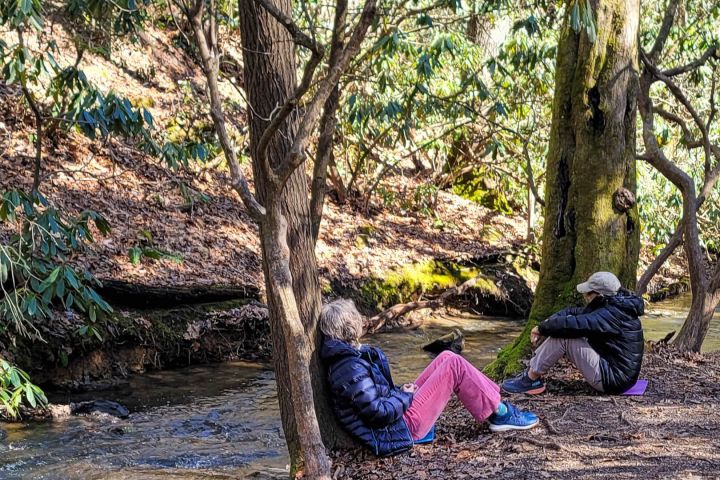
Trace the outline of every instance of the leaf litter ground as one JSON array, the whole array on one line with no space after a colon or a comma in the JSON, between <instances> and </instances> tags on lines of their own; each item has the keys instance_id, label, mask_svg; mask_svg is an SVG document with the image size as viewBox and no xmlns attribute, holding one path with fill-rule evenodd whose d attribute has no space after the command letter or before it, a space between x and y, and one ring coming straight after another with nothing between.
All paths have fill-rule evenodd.
<instances>
[{"instance_id":1,"label":"leaf litter ground","mask_svg":"<svg viewBox=\"0 0 720 480\"><path fill-rule=\"evenodd\" d=\"M380 460L362 451L338 452L334 466L334 478L371 480L388 479L482 479L550 478L554 479L601 478L623 479L628 478L718 478L720 474L720 418L717 413L720 396L720 353L704 355L680 355L667 348L658 346L655 351L646 355L641 376L650 380L645 396L637 397L600 395L592 391L568 364L561 366L549 379L547 393L538 396L516 395L509 398L519 406L537 412L541 418L541 425L529 431L492 435L486 424L478 425L455 399L438 421L435 444L415 447L411 452Z\"/></svg>"}]
</instances>

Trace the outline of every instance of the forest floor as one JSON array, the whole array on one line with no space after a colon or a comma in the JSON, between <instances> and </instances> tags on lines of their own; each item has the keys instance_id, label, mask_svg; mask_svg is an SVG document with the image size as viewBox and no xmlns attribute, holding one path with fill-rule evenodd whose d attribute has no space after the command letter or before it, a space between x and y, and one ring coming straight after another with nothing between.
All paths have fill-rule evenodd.
<instances>
[{"instance_id":1,"label":"forest floor","mask_svg":"<svg viewBox=\"0 0 720 480\"><path fill-rule=\"evenodd\" d=\"M44 142L41 192L55 205L72 215L91 208L107 218L113 230L75 260L101 278L158 286L209 285L263 285L256 226L245 212L237 194L229 186L228 169L196 165L176 172L117 138L101 145L75 132L60 133ZM364 201L349 201L342 206L328 200L317 250L322 277L344 284L357 279L382 275L393 268L430 259L463 259L479 257L490 251L506 249L523 240L524 227L521 216L505 216L448 192L440 192L434 217L396 206L404 199L411 199L416 186L428 180L421 174L405 172L393 179L398 200L391 210L372 201L365 212ZM149 104L157 125L170 126L177 117L195 115L197 125L207 124L203 83L191 59L179 62L184 53L173 45L170 32L154 30L146 35L152 44L143 48L137 45L117 50L112 61L87 53L81 65L90 80L104 89L120 91L135 104ZM29 137L33 129L31 113L23 108L19 89L0 85L0 190L30 187L34 151ZM138 266L130 263L127 250L135 246L157 248L175 257L158 260L144 258ZM222 83L228 102L242 105L242 100L227 81ZM237 112L230 112L237 130L244 128L244 110L239 106ZM63 51L70 50L62 29L55 39ZM182 81L199 101L189 106L188 93L177 86ZM137 73L153 67L153 81L139 79ZM11 233L7 225L0 225L0 241ZM249 162L244 163L246 176L251 177Z\"/></svg>"},{"instance_id":2,"label":"forest floor","mask_svg":"<svg viewBox=\"0 0 720 480\"><path fill-rule=\"evenodd\" d=\"M415 446L410 452L380 460L362 451L342 452L334 458L335 478L371 480L388 479L462 479L491 478L495 479L550 478L554 479L601 478L621 479L628 478L718 478L720 470L720 418L717 412L720 395L720 353L679 355L667 347L654 345L651 353L646 354L641 377L649 380L649 388L643 396L608 396L596 394L579 379L579 375L566 366L557 370L549 379L547 392L538 396L516 395L510 397L511 402L540 414L541 425L529 431L498 434L490 433L486 424L478 425L455 399L438 421L436 428L436 441L430 445Z\"/></svg>"},{"instance_id":3,"label":"forest floor","mask_svg":"<svg viewBox=\"0 0 720 480\"><path fill-rule=\"evenodd\" d=\"M227 169L199 165L175 172L130 145L115 139L101 145L75 132L60 133L44 142L41 191L55 205L72 215L91 208L108 218L113 231L74 259L78 264L91 270L97 277L155 286L249 285L263 286L257 230L229 185ZM327 288L330 281L342 287L355 286L368 278L381 277L408 264L430 260L468 260L523 244L526 228L520 206L515 206L517 215L503 215L446 191L440 191L433 215L399 205L411 205L416 187L428 181L427 174L400 166L386 186L395 192L396 201L387 206L372 200L366 210L364 201L351 199L342 206L328 199L317 249L321 276ZM146 33L143 46L132 44L116 49L111 60L87 52L80 66L100 89L120 91L135 104L148 106L158 126L171 127L178 118L193 118L196 126L207 122L204 83L193 63L175 44L170 31L153 30ZM19 89L0 85L0 190L30 187L34 151L29 139L33 121L28 109L23 109ZM223 92L234 110L228 113L237 132L244 128L244 102L230 81L224 81ZM129 261L128 250L132 247L150 247L170 254L170 258L158 260L144 258L135 266ZM62 28L53 36L59 47L58 62L73 63L71 42ZM0 240L7 239L13 228L0 223ZM668 271L670 278L679 273ZM251 167L245 163L246 175Z\"/></svg>"}]
</instances>

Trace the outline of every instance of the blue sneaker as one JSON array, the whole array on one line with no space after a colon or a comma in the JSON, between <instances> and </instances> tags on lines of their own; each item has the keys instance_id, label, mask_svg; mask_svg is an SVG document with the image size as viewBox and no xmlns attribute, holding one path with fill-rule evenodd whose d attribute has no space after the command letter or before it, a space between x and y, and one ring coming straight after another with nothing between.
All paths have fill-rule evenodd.
<instances>
[{"instance_id":1,"label":"blue sneaker","mask_svg":"<svg viewBox=\"0 0 720 480\"><path fill-rule=\"evenodd\" d=\"M508 393L525 393L533 395L539 394L544 392L546 388L544 382L540 379L533 380L529 378L527 369L522 374L504 381L501 386L504 391Z\"/></svg>"},{"instance_id":2,"label":"blue sneaker","mask_svg":"<svg viewBox=\"0 0 720 480\"><path fill-rule=\"evenodd\" d=\"M489 419L489 427L492 432L501 432L511 430L526 430L531 428L539 423L539 418L534 413L527 411L523 411L505 400L504 403L507 408L507 413L501 416L494 413Z\"/></svg>"}]
</instances>

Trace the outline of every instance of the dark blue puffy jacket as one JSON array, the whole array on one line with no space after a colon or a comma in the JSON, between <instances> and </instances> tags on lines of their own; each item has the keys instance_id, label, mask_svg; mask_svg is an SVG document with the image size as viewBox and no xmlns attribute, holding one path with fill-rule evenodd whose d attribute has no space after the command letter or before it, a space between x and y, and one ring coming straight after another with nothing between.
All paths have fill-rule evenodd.
<instances>
[{"instance_id":1,"label":"dark blue puffy jacket","mask_svg":"<svg viewBox=\"0 0 720 480\"><path fill-rule=\"evenodd\" d=\"M320 354L328 369L328 378L334 412L345 429L378 456L386 456L411 448L413 444L413 439L403 417L412 402L413 395L394 386L386 356L380 349L364 345L357 349L345 342L325 337Z\"/></svg>"},{"instance_id":2,"label":"dark blue puffy jacket","mask_svg":"<svg viewBox=\"0 0 720 480\"><path fill-rule=\"evenodd\" d=\"M585 307L573 307L560 311L538 325L540 335L559 338L574 338L585 337L590 345L600 356L600 365L604 392L612 394L622 393L636 383L640 372L644 347L643 329L638 317L644 315L644 300L629 291L623 289L617 296L598 296Z\"/></svg>"}]
</instances>

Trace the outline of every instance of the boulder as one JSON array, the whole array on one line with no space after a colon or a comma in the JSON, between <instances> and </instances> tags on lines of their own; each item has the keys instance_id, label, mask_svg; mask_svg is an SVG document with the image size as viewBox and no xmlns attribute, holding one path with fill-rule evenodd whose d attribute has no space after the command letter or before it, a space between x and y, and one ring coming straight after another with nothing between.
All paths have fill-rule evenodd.
<instances>
[{"instance_id":1,"label":"boulder","mask_svg":"<svg viewBox=\"0 0 720 480\"><path fill-rule=\"evenodd\" d=\"M124 419L129 417L129 410L121 404L112 401L102 400L95 400L76 403L71 403L70 408L71 414L76 415L104 414Z\"/></svg>"},{"instance_id":2,"label":"boulder","mask_svg":"<svg viewBox=\"0 0 720 480\"><path fill-rule=\"evenodd\" d=\"M449 350L457 354L461 353L464 347L464 336L461 330L455 328L452 332L442 336L430 343L424 346L423 350L431 353L438 354L445 350Z\"/></svg>"}]
</instances>

